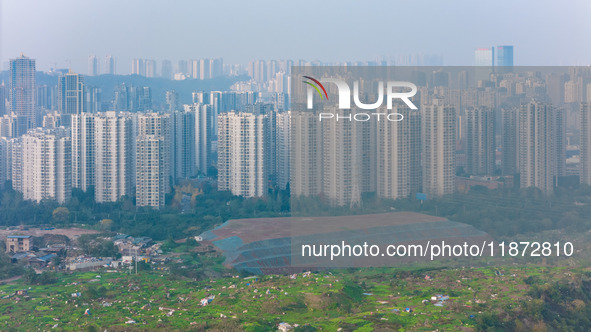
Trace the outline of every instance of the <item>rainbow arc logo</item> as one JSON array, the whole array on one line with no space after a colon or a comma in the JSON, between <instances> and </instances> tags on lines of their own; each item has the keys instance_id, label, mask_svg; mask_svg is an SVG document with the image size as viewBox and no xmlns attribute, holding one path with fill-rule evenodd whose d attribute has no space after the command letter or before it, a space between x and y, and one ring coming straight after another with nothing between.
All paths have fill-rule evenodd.
<instances>
[{"instance_id":1,"label":"rainbow arc logo","mask_svg":"<svg viewBox=\"0 0 591 332\"><path fill-rule=\"evenodd\" d=\"M326 100L328 100L328 96L326 91L324 87L321 82L314 78L309 76L302 76L305 78L311 81L309 81L303 80L304 83L309 85L315 89L322 99L326 98ZM321 93L320 88L324 93L324 95Z\"/></svg>"}]
</instances>

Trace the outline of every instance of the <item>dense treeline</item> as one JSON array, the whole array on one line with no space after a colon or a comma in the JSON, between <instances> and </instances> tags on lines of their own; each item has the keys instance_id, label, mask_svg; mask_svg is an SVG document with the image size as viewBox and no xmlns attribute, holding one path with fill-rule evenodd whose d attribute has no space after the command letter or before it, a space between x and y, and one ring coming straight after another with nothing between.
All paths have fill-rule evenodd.
<instances>
[{"instance_id":1,"label":"dense treeline","mask_svg":"<svg viewBox=\"0 0 591 332\"><path fill-rule=\"evenodd\" d=\"M521 189L517 188L490 190L484 187L473 187L469 193L459 193L425 201L419 201L414 197L396 200L381 199L374 194L364 194L358 206L331 207L325 197L299 197L290 199L289 190L271 190L266 198L245 198L234 196L230 193L217 191L214 182L207 181L189 182L175 187L175 191L167 196L166 207L159 211L148 208L136 208L132 198L123 197L119 202L96 204L91 190L86 193L74 188L72 199L62 207L53 201L43 201L39 204L23 200L21 194L9 188L0 193L0 226L29 225L63 226L86 224L95 229L125 233L138 236L148 236L158 240L196 235L230 219L242 218L287 216L360 214L399 211L413 211L445 217L455 221L470 224L495 236L504 236L555 229L564 229L575 232L585 231L591 228L591 186L579 185L577 178L563 178L552 196L545 196L535 188Z\"/></svg>"},{"instance_id":2,"label":"dense treeline","mask_svg":"<svg viewBox=\"0 0 591 332\"><path fill-rule=\"evenodd\" d=\"M92 191L84 192L78 189L73 189L72 198L67 204L60 206L55 201L45 200L39 203L23 200L22 194L9 188L0 192L0 226L13 226L24 225L62 227L84 224L99 230L119 232L137 236L147 236L157 240L163 240L169 238L180 238L199 234L203 231L232 218L287 216L290 208L288 190L271 190L266 198L245 198L234 196L230 193L217 191L213 182L201 181L197 184L192 184L176 187L176 192L166 196L166 208L159 211L148 208L137 208L131 198L123 197L119 202L99 204L95 202ZM180 201L184 195L188 197L187 209Z\"/></svg>"},{"instance_id":3,"label":"dense treeline","mask_svg":"<svg viewBox=\"0 0 591 332\"><path fill-rule=\"evenodd\" d=\"M87 255L97 257L110 257L118 259L121 255L118 249L114 244L114 242L100 237L96 234L83 234L77 239L78 245L83 252Z\"/></svg>"}]
</instances>

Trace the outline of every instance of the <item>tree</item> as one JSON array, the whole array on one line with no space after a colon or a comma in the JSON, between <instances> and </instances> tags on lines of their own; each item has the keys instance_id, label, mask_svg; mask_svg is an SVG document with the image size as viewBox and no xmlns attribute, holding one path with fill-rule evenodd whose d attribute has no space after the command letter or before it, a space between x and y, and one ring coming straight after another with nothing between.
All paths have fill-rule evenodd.
<instances>
[{"instance_id":1,"label":"tree","mask_svg":"<svg viewBox=\"0 0 591 332\"><path fill-rule=\"evenodd\" d=\"M64 224L69 222L70 215L70 211L65 207L58 207L53 210L52 217L53 221L57 222L58 223Z\"/></svg>"},{"instance_id":2,"label":"tree","mask_svg":"<svg viewBox=\"0 0 591 332\"><path fill-rule=\"evenodd\" d=\"M104 231L106 231L111 230L111 228L113 224L113 220L111 219L102 219L100 222L101 229Z\"/></svg>"}]
</instances>

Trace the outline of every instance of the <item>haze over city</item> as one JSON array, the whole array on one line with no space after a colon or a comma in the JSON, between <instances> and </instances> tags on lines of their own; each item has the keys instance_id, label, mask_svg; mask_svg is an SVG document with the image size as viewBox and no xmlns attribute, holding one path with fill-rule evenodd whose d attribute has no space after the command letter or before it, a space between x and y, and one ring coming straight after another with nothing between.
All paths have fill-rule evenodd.
<instances>
[{"instance_id":1,"label":"haze over city","mask_svg":"<svg viewBox=\"0 0 591 332\"><path fill-rule=\"evenodd\" d=\"M263 331L302 332L329 331L591 331L591 85L590 2L446 1L268 1L108 0L0 1L0 331Z\"/></svg>"},{"instance_id":2,"label":"haze over city","mask_svg":"<svg viewBox=\"0 0 591 332\"><path fill-rule=\"evenodd\" d=\"M8 70L8 60L23 53L37 60L37 69L69 68L86 74L88 56L95 54L102 58L109 53L117 58L117 74L130 74L132 58L168 59L175 61L182 59L223 57L226 63L244 63L256 59L299 59L329 61L339 61L387 59L405 54L434 54L440 56L444 65L474 65L473 50L477 47L500 45L515 45L515 65L589 65L591 46L586 40L586 32L591 31L591 23L586 16L591 11L591 3L582 0L570 2L568 6L552 1L539 1L534 5L510 1L480 2L467 1L445 2L436 1L390 2L369 1L350 10L356 3L302 1L279 5L271 1L250 2L234 1L201 2L183 1L167 2L147 1L0 1L0 62L2 70Z\"/></svg>"}]
</instances>

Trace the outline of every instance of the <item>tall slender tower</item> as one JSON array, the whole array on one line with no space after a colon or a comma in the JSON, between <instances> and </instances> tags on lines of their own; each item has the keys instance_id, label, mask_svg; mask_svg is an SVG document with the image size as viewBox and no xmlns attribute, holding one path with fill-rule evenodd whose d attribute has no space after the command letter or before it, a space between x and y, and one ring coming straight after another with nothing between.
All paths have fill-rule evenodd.
<instances>
[{"instance_id":1,"label":"tall slender tower","mask_svg":"<svg viewBox=\"0 0 591 332\"><path fill-rule=\"evenodd\" d=\"M376 133L377 139L377 196L394 199L403 198L418 190L416 176L414 170L420 169L420 158L418 162L415 158L420 157L420 151L415 150L420 142L420 127L416 125L416 120L420 121L420 117L417 118L419 111L413 111L405 107L396 106L391 112L400 113L405 117L402 121L378 121Z\"/></svg>"},{"instance_id":2,"label":"tall slender tower","mask_svg":"<svg viewBox=\"0 0 591 332\"><path fill-rule=\"evenodd\" d=\"M344 110L333 108L328 111L335 114L335 118L340 116L341 120L322 121L321 125L322 137L322 192L334 206L353 206L361 204L361 194L368 192L374 192L376 188L376 179L375 175L376 165L375 142L376 121L356 121L348 119L364 111L353 110Z\"/></svg>"},{"instance_id":3,"label":"tall slender tower","mask_svg":"<svg viewBox=\"0 0 591 332\"><path fill-rule=\"evenodd\" d=\"M3 81L0 85L0 116L7 114L6 107L6 96L7 98L6 88L4 84L4 82Z\"/></svg>"},{"instance_id":4,"label":"tall slender tower","mask_svg":"<svg viewBox=\"0 0 591 332\"><path fill-rule=\"evenodd\" d=\"M100 203L117 201L123 196L131 194L133 179L133 162L134 144L132 126L132 120L127 114L118 114L112 110L108 112L100 113L95 116L95 196L95 200Z\"/></svg>"},{"instance_id":5,"label":"tall slender tower","mask_svg":"<svg viewBox=\"0 0 591 332\"><path fill-rule=\"evenodd\" d=\"M491 108L483 107L470 108L466 110L466 172L473 175L493 175L495 168L495 129L494 112Z\"/></svg>"},{"instance_id":6,"label":"tall slender tower","mask_svg":"<svg viewBox=\"0 0 591 332\"><path fill-rule=\"evenodd\" d=\"M164 195L170 192L170 177L171 173L170 168L171 131L170 114L147 113L138 115L138 134L136 140L136 206L151 206L158 209L164 206Z\"/></svg>"},{"instance_id":7,"label":"tall slender tower","mask_svg":"<svg viewBox=\"0 0 591 332\"><path fill-rule=\"evenodd\" d=\"M533 187L539 188L544 194L548 195L553 192L554 184L554 180L563 172L565 160L562 155L564 140L563 119L561 110L543 102L532 100L531 102L522 106L519 116L520 172L520 185L522 188Z\"/></svg>"},{"instance_id":8,"label":"tall slender tower","mask_svg":"<svg viewBox=\"0 0 591 332\"><path fill-rule=\"evenodd\" d=\"M229 112L219 115L218 160L218 167L219 171L218 182L218 190L229 190L235 195L247 197L261 197L267 194L268 181L266 159L264 155L267 135L265 122L267 119L265 115L258 115L251 113L243 113Z\"/></svg>"},{"instance_id":9,"label":"tall slender tower","mask_svg":"<svg viewBox=\"0 0 591 332\"><path fill-rule=\"evenodd\" d=\"M140 58L134 58L132 62L132 74L140 75L141 76L145 76L146 74L146 69L145 60Z\"/></svg>"},{"instance_id":10,"label":"tall slender tower","mask_svg":"<svg viewBox=\"0 0 591 332\"><path fill-rule=\"evenodd\" d=\"M207 170L211 163L211 145L214 119L212 113L212 109L211 105L208 105L196 103L192 105L185 105L185 110L188 111L194 112L195 124L195 155L196 167L198 171L204 174L207 174Z\"/></svg>"},{"instance_id":11,"label":"tall slender tower","mask_svg":"<svg viewBox=\"0 0 591 332\"><path fill-rule=\"evenodd\" d=\"M475 51L475 66L477 66L475 69L475 78L477 81L482 80L489 80L490 76L494 69L495 64L494 47L487 47L483 48L477 48Z\"/></svg>"},{"instance_id":12,"label":"tall slender tower","mask_svg":"<svg viewBox=\"0 0 591 332\"><path fill-rule=\"evenodd\" d=\"M455 189L455 118L456 120L455 110L452 106L444 104L442 99L434 99L432 103L422 105L422 112L423 158L423 191L431 197L454 193Z\"/></svg>"},{"instance_id":13,"label":"tall slender tower","mask_svg":"<svg viewBox=\"0 0 591 332\"><path fill-rule=\"evenodd\" d=\"M72 143L72 187L79 188L85 192L95 185L95 115L88 113L72 114L72 125L71 129Z\"/></svg>"},{"instance_id":14,"label":"tall slender tower","mask_svg":"<svg viewBox=\"0 0 591 332\"><path fill-rule=\"evenodd\" d=\"M331 205L338 206L350 205L358 197L353 197L353 187L356 186L356 190L360 195L360 187L359 170L358 145L356 141L356 127L355 122L346 120L342 121L327 121L322 123L322 192L328 199ZM352 110L343 110L334 108L329 111L343 118L351 114Z\"/></svg>"},{"instance_id":15,"label":"tall slender tower","mask_svg":"<svg viewBox=\"0 0 591 332\"><path fill-rule=\"evenodd\" d=\"M509 45L502 46L497 46L496 50L496 54L497 58L495 64L497 72L502 73L507 73L513 71L513 46Z\"/></svg>"},{"instance_id":16,"label":"tall slender tower","mask_svg":"<svg viewBox=\"0 0 591 332\"><path fill-rule=\"evenodd\" d=\"M145 76L148 77L156 77L156 61L152 59L146 59L144 60L145 68Z\"/></svg>"},{"instance_id":17,"label":"tall slender tower","mask_svg":"<svg viewBox=\"0 0 591 332\"><path fill-rule=\"evenodd\" d=\"M164 60L162 60L160 77L167 79L172 79L173 75L172 61L166 59Z\"/></svg>"},{"instance_id":18,"label":"tall slender tower","mask_svg":"<svg viewBox=\"0 0 591 332\"><path fill-rule=\"evenodd\" d=\"M71 116L75 114L80 114L85 112L86 101L85 100L86 95L85 92L84 78L82 76L75 73L70 70L68 73L60 77L58 81L58 108L62 116L62 124L67 127L71 127Z\"/></svg>"},{"instance_id":19,"label":"tall slender tower","mask_svg":"<svg viewBox=\"0 0 591 332\"><path fill-rule=\"evenodd\" d=\"M410 170L409 174L410 178L410 183L409 183L411 194L420 192L422 189L422 178L423 174L422 167L422 138L421 115L420 111L412 111L404 118L410 122L410 159L409 164Z\"/></svg>"},{"instance_id":20,"label":"tall slender tower","mask_svg":"<svg viewBox=\"0 0 591 332\"><path fill-rule=\"evenodd\" d=\"M513 175L519 172L519 109L515 108L503 108L501 112L502 134L502 174L507 175Z\"/></svg>"},{"instance_id":21,"label":"tall slender tower","mask_svg":"<svg viewBox=\"0 0 591 332\"><path fill-rule=\"evenodd\" d=\"M195 153L195 111L185 105L185 111L176 111L171 113L172 131L172 142L173 140L171 155L173 180L183 179L192 177L196 175L197 169Z\"/></svg>"},{"instance_id":22,"label":"tall slender tower","mask_svg":"<svg viewBox=\"0 0 591 332\"><path fill-rule=\"evenodd\" d=\"M200 59L199 62L199 79L201 79L202 80L211 78L210 73L210 63L209 59Z\"/></svg>"},{"instance_id":23,"label":"tall slender tower","mask_svg":"<svg viewBox=\"0 0 591 332\"><path fill-rule=\"evenodd\" d=\"M168 171L166 165L168 162L167 156L170 145L163 136L149 135L141 135L136 137L137 152L136 165L136 206L150 206L156 209L164 208L165 202L165 194L169 192L168 177Z\"/></svg>"},{"instance_id":24,"label":"tall slender tower","mask_svg":"<svg viewBox=\"0 0 591 332\"><path fill-rule=\"evenodd\" d=\"M292 111L290 119L291 145L290 154L290 189L292 198L296 198L299 196L318 196L322 191L322 137L321 122L317 120L318 115L312 112Z\"/></svg>"},{"instance_id":25,"label":"tall slender tower","mask_svg":"<svg viewBox=\"0 0 591 332\"><path fill-rule=\"evenodd\" d=\"M290 181L290 164L291 142L291 111L280 113L278 113L276 119L276 127L277 131L276 142L277 184L280 189L286 189L287 185Z\"/></svg>"},{"instance_id":26,"label":"tall slender tower","mask_svg":"<svg viewBox=\"0 0 591 332\"><path fill-rule=\"evenodd\" d=\"M12 59L10 61L10 74L11 106L11 111L15 113L18 117L23 119L23 121L27 123L27 128L34 128L37 126L36 97L36 93L35 64L35 60L27 57L21 54L18 58Z\"/></svg>"},{"instance_id":27,"label":"tall slender tower","mask_svg":"<svg viewBox=\"0 0 591 332\"><path fill-rule=\"evenodd\" d=\"M580 116L580 182L591 185L591 105L589 102L581 103Z\"/></svg>"},{"instance_id":28,"label":"tall slender tower","mask_svg":"<svg viewBox=\"0 0 591 332\"><path fill-rule=\"evenodd\" d=\"M105 74L115 75L116 73L116 62L115 58L111 55L107 55L105 59Z\"/></svg>"},{"instance_id":29,"label":"tall slender tower","mask_svg":"<svg viewBox=\"0 0 591 332\"><path fill-rule=\"evenodd\" d=\"M98 57L94 56L96 55L91 55L88 60L88 70L87 74L90 76L95 76L99 75L100 71L100 65Z\"/></svg>"}]
</instances>

